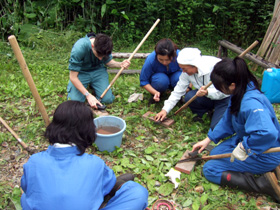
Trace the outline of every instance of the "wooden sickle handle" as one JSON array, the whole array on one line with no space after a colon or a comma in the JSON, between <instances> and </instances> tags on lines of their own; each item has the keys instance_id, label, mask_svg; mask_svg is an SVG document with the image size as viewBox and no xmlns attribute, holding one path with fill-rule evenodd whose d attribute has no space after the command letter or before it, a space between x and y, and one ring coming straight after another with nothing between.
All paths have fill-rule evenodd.
<instances>
[{"instance_id":1,"label":"wooden sickle handle","mask_svg":"<svg viewBox=\"0 0 280 210\"><path fill-rule=\"evenodd\" d=\"M13 128L10 128L8 124L4 121L4 118L3 120L1 116L0 119L1 122L6 128L17 140L22 146L24 149L27 149L28 146L22 141L19 137L12 129Z\"/></svg>"}]
</instances>

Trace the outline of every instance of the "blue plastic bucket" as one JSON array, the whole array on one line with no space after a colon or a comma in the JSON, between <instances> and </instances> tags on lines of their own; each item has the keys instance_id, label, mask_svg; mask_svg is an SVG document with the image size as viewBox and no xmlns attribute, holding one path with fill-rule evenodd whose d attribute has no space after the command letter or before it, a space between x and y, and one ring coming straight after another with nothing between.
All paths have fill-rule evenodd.
<instances>
[{"instance_id":1,"label":"blue plastic bucket","mask_svg":"<svg viewBox=\"0 0 280 210\"><path fill-rule=\"evenodd\" d=\"M271 103L280 103L280 69L272 68L270 68L265 71L264 72L262 82L261 91L264 92L264 93Z\"/></svg>"},{"instance_id":2,"label":"blue plastic bucket","mask_svg":"<svg viewBox=\"0 0 280 210\"><path fill-rule=\"evenodd\" d=\"M97 133L97 137L96 138L95 143L97 146L99 151L106 151L111 152L115 150L115 146L120 147L122 142L122 137L124 132L126 128L126 124L124 120L118 117L112 116L100 116L102 117L95 118L94 121L96 128L96 132L99 128L106 127L115 127L120 129L120 131L116 133L110 134L103 134Z\"/></svg>"}]
</instances>

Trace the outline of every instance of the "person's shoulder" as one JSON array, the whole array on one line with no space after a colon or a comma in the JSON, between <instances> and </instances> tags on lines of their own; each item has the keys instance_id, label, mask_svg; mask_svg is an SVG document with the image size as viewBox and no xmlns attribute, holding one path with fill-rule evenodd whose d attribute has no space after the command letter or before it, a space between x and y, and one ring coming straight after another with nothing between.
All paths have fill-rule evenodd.
<instances>
[{"instance_id":1,"label":"person's shoulder","mask_svg":"<svg viewBox=\"0 0 280 210\"><path fill-rule=\"evenodd\" d=\"M146 57L150 59L152 58L155 58L156 56L156 55L155 51L153 51Z\"/></svg>"},{"instance_id":2,"label":"person's shoulder","mask_svg":"<svg viewBox=\"0 0 280 210\"><path fill-rule=\"evenodd\" d=\"M246 91L241 102L243 107L249 109L253 109L257 107L263 106L265 102L264 103L265 99L266 96L258 90L256 89L251 89L253 90Z\"/></svg>"},{"instance_id":3,"label":"person's shoulder","mask_svg":"<svg viewBox=\"0 0 280 210\"><path fill-rule=\"evenodd\" d=\"M74 47L80 47L85 46L83 47L90 46L90 39L87 37L83 37L79 39L79 41L78 39L74 45Z\"/></svg>"},{"instance_id":4,"label":"person's shoulder","mask_svg":"<svg viewBox=\"0 0 280 210\"><path fill-rule=\"evenodd\" d=\"M91 160L97 162L104 163L105 164L104 160L97 156L97 155L85 153L83 155L85 159Z\"/></svg>"},{"instance_id":5,"label":"person's shoulder","mask_svg":"<svg viewBox=\"0 0 280 210\"><path fill-rule=\"evenodd\" d=\"M46 151L42 151L37 153L36 153L30 156L28 160L27 164L30 164L41 163L44 158L45 160L47 152Z\"/></svg>"}]
</instances>

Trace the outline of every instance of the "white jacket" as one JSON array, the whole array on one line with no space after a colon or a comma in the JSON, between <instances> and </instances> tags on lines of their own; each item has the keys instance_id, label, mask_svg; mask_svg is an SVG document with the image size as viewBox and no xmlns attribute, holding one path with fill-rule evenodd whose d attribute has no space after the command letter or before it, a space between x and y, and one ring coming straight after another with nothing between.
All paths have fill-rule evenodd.
<instances>
[{"instance_id":1,"label":"white jacket","mask_svg":"<svg viewBox=\"0 0 280 210\"><path fill-rule=\"evenodd\" d=\"M189 84L192 83L193 85L196 89L200 89L202 86L206 86L210 81L210 75L216 63L218 63L221 59L211 56L202 56L203 63L200 64L200 67L197 67L198 71L199 72L195 74L190 76L187 73L183 72L182 73L177 84L171 94L169 98L164 102L164 106L162 109L169 113L181 98L185 94ZM220 100L230 96L225 94L224 94L216 89L215 88L213 84L208 88L207 87L208 93L206 97L210 98L212 100Z\"/></svg>"}]
</instances>

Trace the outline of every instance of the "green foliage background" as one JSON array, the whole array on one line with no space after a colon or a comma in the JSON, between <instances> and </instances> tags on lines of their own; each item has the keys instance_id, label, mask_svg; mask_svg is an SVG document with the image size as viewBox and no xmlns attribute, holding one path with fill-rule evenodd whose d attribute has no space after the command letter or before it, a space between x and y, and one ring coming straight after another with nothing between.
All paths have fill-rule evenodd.
<instances>
[{"instance_id":1,"label":"green foliage background","mask_svg":"<svg viewBox=\"0 0 280 210\"><path fill-rule=\"evenodd\" d=\"M138 52L152 52L156 41L164 37L171 38L182 47L187 45L198 47L204 55L216 55L217 45L217 40L226 39L239 46L247 47L256 39L261 40L265 33L271 18L274 2L270 0L240 0L183 0L156 0L152 1L136 0L122 0L118 1L106 0L51 0L45 1L1 0L0 5L0 26L1 30L0 55L1 68L0 75L0 114L28 145L35 145L41 149L48 143L42 136L45 129L45 125L29 88L7 39L9 35L13 34L17 37L22 52L42 100L51 119L52 113L59 104L66 100L66 87L69 75L67 68L71 49L75 41L90 31L106 33L114 38L114 52L132 52L157 18L162 20ZM165 175L187 149L191 149L191 143L203 139L208 131L210 122L208 117L204 115L204 123L192 122L193 114L187 109L177 116L171 115L182 105L180 104L168 115L175 120L175 124L169 128L154 124L141 116L148 111L159 112L164 102L148 107L147 99L151 96L139 86L139 75L121 75L111 89L117 97L113 104L107 106L107 110L110 114L121 117L126 120L127 126L123 140L122 146L112 153L99 152L93 147L86 152L99 155L109 164L117 175L127 172L136 174L136 180L149 190L149 207L153 204L156 199L161 198L175 201L180 208L199 209L257 209L268 206L275 207L279 204L274 203L270 197L263 197L259 206L255 202L258 195L220 187L207 181L202 174L203 161L197 165L190 175L182 174L179 188L175 190ZM19 202L21 192L10 179L10 183L0 182L0 209L20 209ZM7 141L10 146L20 147L12 135L3 128L4 132L0 132L0 144ZM131 93L144 93L144 100L133 103L126 103ZM130 69L141 69L144 60L133 59ZM5 167L10 163L4 159L0 158L0 168ZM203 186L204 192L200 193L193 190L198 186ZM279 105L274 105L278 119L280 119ZM110 81L116 75L110 74ZM15 159L19 160L23 157L18 155ZM261 79L261 71L256 73Z\"/></svg>"},{"instance_id":2,"label":"green foliage background","mask_svg":"<svg viewBox=\"0 0 280 210\"><path fill-rule=\"evenodd\" d=\"M163 37L168 37L180 42L188 43L191 42L205 42L210 45L217 42L220 39L225 39L240 46L243 45L248 45L257 39L261 40L264 35L271 17L275 0L172 0L155 0L151 1L145 0L122 0L118 1L108 0L29 0L25 1L19 0L2 0L0 4L0 23L2 39L6 40L7 36L11 34L19 35L19 41L27 41L30 34L35 33L40 29L54 29L58 31L69 30L73 30L83 32L101 32L106 33L112 36L114 40L119 40L125 44L130 44L135 41L139 41L157 18L161 19L160 25L151 36L152 41L156 41Z\"/></svg>"}]
</instances>

